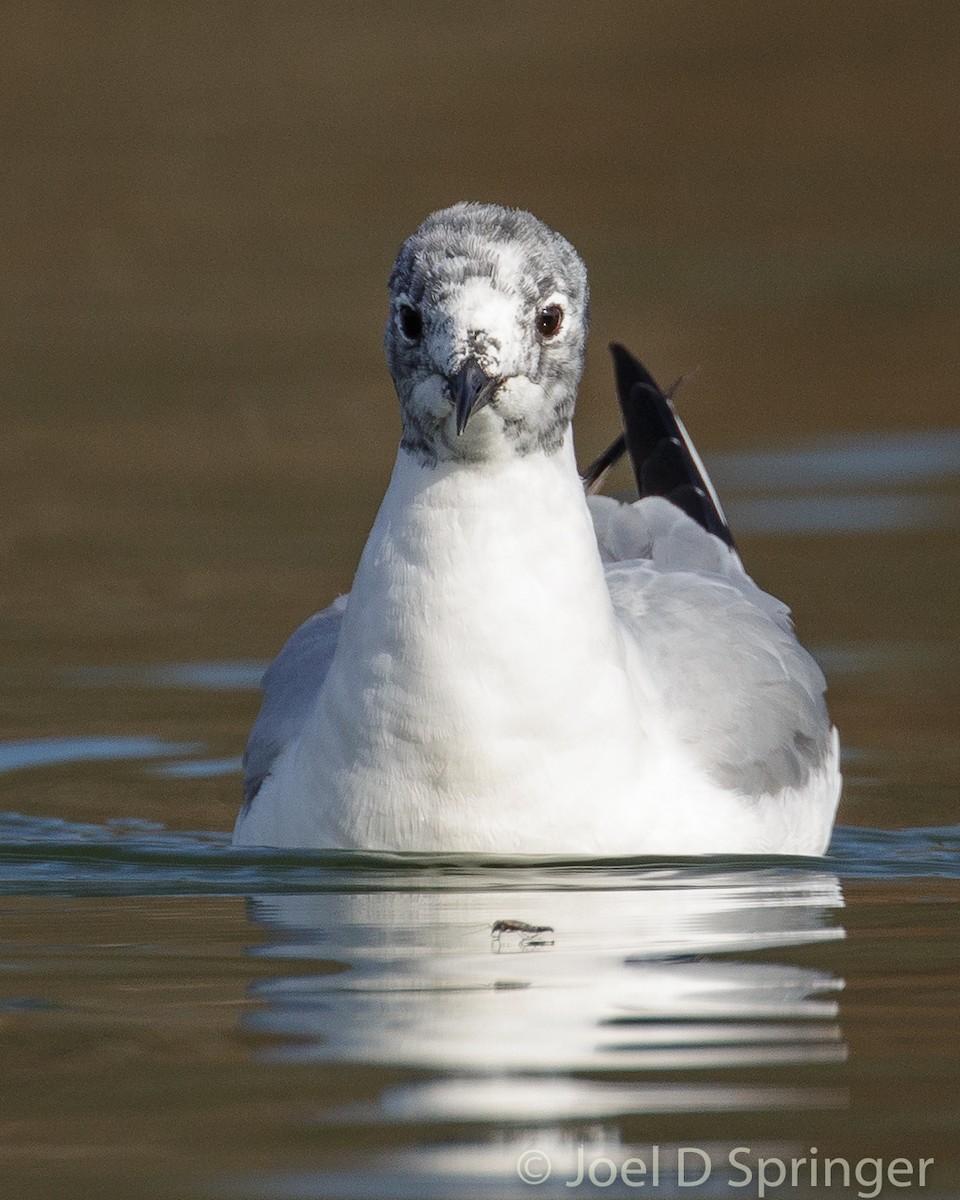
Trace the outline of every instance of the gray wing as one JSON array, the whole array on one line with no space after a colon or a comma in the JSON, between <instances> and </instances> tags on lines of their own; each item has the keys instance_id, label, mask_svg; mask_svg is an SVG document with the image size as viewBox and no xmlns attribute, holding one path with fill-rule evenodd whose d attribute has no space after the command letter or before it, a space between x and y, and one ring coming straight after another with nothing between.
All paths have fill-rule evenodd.
<instances>
[{"instance_id":1,"label":"gray wing","mask_svg":"<svg viewBox=\"0 0 960 1200\"><path fill-rule=\"evenodd\" d=\"M746 574L735 551L662 497L651 497L626 505L605 497L591 497L589 501L614 606L625 631L637 642L655 690L666 699L675 732L704 770L720 785L750 795L774 794L786 787L801 787L831 754L831 729L824 700L825 680L814 659L796 642L787 606L761 590Z\"/></svg>"},{"instance_id":2,"label":"gray wing","mask_svg":"<svg viewBox=\"0 0 960 1200\"><path fill-rule=\"evenodd\" d=\"M610 564L639 560L648 561L662 571L693 572L724 581L761 609L785 631L792 635L793 628L789 608L782 602L760 588L747 574L735 549L704 529L684 512L665 498L651 496L632 503L625 503L606 496L589 496L587 499L603 563Z\"/></svg>"},{"instance_id":3,"label":"gray wing","mask_svg":"<svg viewBox=\"0 0 960 1200\"><path fill-rule=\"evenodd\" d=\"M261 683L263 699L259 713L250 734L243 758L244 812L249 808L279 753L300 730L312 707L335 652L347 596L341 596L327 609L311 617L293 633L266 672Z\"/></svg>"}]
</instances>

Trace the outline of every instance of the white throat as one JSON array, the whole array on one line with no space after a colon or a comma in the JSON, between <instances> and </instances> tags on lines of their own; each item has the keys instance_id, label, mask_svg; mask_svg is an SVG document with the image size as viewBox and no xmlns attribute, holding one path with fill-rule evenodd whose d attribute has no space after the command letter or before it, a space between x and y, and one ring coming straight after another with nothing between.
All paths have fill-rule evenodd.
<instances>
[{"instance_id":1,"label":"white throat","mask_svg":"<svg viewBox=\"0 0 960 1200\"><path fill-rule=\"evenodd\" d=\"M560 451L479 464L445 463L426 468L401 449L385 498L359 564L333 661L298 752L318 758L332 790L353 798L353 807L335 794L317 799L340 823L330 832L335 844L397 845L398 806L415 846L418 828L428 828L439 841L463 827L463 806L484 809L492 839L502 844L508 830L543 822L547 841L559 794L570 792L568 755L582 762L584 745L597 747L581 802L609 779L629 777L625 763L638 753L639 734L626 667L623 640L616 623L568 433ZM389 795L389 837L381 802Z\"/></svg>"}]
</instances>

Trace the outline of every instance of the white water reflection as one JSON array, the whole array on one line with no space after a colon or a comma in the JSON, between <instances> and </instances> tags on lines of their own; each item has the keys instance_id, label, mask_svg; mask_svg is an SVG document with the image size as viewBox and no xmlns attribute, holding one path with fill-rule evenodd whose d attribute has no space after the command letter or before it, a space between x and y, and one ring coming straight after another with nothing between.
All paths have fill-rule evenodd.
<instances>
[{"instance_id":1,"label":"white water reflection","mask_svg":"<svg viewBox=\"0 0 960 1200\"><path fill-rule=\"evenodd\" d=\"M547 882L544 871L517 871L511 888L485 886L482 869L432 887L423 873L415 890L360 890L257 898L250 903L250 917L269 936L256 955L326 965L255 983L252 994L264 1004L246 1026L274 1042L259 1054L273 1061L369 1064L440 1072L441 1078L410 1081L380 1096L377 1119L478 1119L522 1120L628 1112L745 1110L761 1107L831 1106L844 1101L837 1093L794 1086L788 1072L762 1088L729 1081L683 1082L688 1072L840 1062L846 1053L836 1016L841 979L823 969L770 959L774 952L844 937L836 918L844 903L837 878L826 871L709 869L701 867L571 870ZM642 1085L617 1083L617 1073L641 1070L654 1076ZM542 928L542 932L492 932L504 920ZM612 1072L605 1082L569 1079L570 1071ZM356 1119L357 1113L329 1111L327 1120Z\"/></svg>"}]
</instances>

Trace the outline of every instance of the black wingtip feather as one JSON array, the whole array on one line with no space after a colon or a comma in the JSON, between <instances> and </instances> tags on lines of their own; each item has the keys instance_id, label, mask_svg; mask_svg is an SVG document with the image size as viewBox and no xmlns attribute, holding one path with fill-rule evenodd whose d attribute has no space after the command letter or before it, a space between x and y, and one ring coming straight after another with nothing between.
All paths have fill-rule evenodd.
<instances>
[{"instance_id":1,"label":"black wingtip feather","mask_svg":"<svg viewBox=\"0 0 960 1200\"><path fill-rule=\"evenodd\" d=\"M598 490L602 483L603 477L608 470L619 461L626 452L626 443L624 435L620 434L590 465L581 476L584 487L589 495Z\"/></svg>"},{"instance_id":2,"label":"black wingtip feather","mask_svg":"<svg viewBox=\"0 0 960 1200\"><path fill-rule=\"evenodd\" d=\"M626 446L641 497L656 495L669 500L709 532L733 547L733 537L721 512L711 496L712 488L698 466L667 396L642 364L619 343L611 343L617 390L624 426Z\"/></svg>"}]
</instances>

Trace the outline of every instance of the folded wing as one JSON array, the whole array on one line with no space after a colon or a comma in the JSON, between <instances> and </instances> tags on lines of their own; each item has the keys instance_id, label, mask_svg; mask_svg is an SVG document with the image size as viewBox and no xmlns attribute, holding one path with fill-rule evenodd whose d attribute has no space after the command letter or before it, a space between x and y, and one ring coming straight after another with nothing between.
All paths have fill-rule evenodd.
<instances>
[{"instance_id":1,"label":"folded wing","mask_svg":"<svg viewBox=\"0 0 960 1200\"><path fill-rule=\"evenodd\" d=\"M241 816L249 809L279 753L299 732L315 701L335 652L347 596L340 596L331 606L308 619L293 633L266 672L261 683L263 699L259 713L249 737L243 760L243 777L244 800Z\"/></svg>"},{"instance_id":2,"label":"folded wing","mask_svg":"<svg viewBox=\"0 0 960 1200\"><path fill-rule=\"evenodd\" d=\"M641 499L629 505L600 495L588 497L611 597L625 633L636 643L647 682L661 698L661 710L668 715L674 734L707 774L722 786L751 796L774 795L791 788L802 788L836 753L824 699L825 681L819 667L795 639L788 607L758 587L744 570L720 502L692 442L669 401L642 364L620 346L612 346L624 427L623 448L629 454Z\"/></svg>"}]
</instances>

